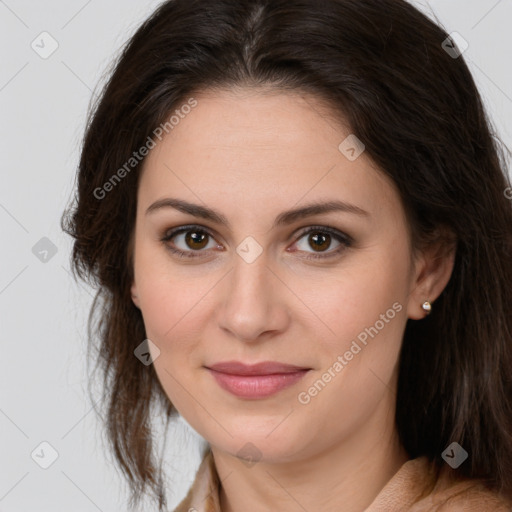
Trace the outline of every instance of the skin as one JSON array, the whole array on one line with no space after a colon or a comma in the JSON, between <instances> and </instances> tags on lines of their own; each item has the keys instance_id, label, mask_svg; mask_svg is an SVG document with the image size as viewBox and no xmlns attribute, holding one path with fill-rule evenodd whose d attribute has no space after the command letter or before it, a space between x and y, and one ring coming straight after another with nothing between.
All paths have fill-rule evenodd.
<instances>
[{"instance_id":1,"label":"skin","mask_svg":"<svg viewBox=\"0 0 512 512\"><path fill-rule=\"evenodd\" d=\"M220 493L222 512L243 512L250 505L251 512L312 510L356 512L368 507L386 483L409 457L398 442L394 421L398 355L407 318L419 320L427 314L420 307L425 300L435 301L447 283L453 267L453 254L441 255L440 245L413 254L404 209L393 183L374 165L365 151L352 162L337 147L351 133L320 100L311 95L267 89L234 89L196 93L197 106L168 133L147 156L139 186L135 231L133 300L142 313L148 338L161 350L153 365L167 396L187 422L210 443L222 485ZM241 399L220 388L205 366L230 359L250 363L270 360L311 368L301 381L265 399ZM365 329L373 325L397 302L402 308L307 405L299 402L298 395L312 386ZM287 226L271 227L279 213L315 201L323 202L340 199L367 211L367 216L341 211L302 217ZM229 220L229 227L170 208L162 208L146 215L148 206L168 196L216 209ZM354 238L350 248L333 239L322 252L301 233L309 226L330 226ZM169 229L189 224L199 225L210 233L205 249L187 245L183 233L164 243L160 240ZM264 251L249 264L235 250L248 235L253 237ZM249 442L257 448L256 464L248 465L238 453ZM182 260L168 250L171 245L200 257ZM308 260L309 255L333 253L341 246L341 253L324 259Z\"/></svg>"}]
</instances>

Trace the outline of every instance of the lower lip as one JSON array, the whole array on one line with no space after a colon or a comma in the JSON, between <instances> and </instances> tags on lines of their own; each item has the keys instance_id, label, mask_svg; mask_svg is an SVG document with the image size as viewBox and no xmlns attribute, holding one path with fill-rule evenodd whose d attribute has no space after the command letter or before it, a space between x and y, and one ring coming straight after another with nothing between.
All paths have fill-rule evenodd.
<instances>
[{"instance_id":1,"label":"lower lip","mask_svg":"<svg viewBox=\"0 0 512 512\"><path fill-rule=\"evenodd\" d=\"M303 370L290 373L263 375L244 376L227 374L209 369L210 372L220 386L222 388L228 391L237 397L255 399L268 397L294 384L304 377L309 370Z\"/></svg>"}]
</instances>

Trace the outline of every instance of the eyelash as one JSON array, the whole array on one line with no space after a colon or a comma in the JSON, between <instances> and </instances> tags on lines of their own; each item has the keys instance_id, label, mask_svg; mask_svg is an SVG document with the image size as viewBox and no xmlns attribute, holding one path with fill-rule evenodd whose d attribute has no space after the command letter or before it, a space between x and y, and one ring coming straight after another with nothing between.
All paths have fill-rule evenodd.
<instances>
[{"instance_id":1,"label":"eyelash","mask_svg":"<svg viewBox=\"0 0 512 512\"><path fill-rule=\"evenodd\" d=\"M322 253L313 253L308 256L303 257L307 259L314 260L331 258L336 256L352 245L354 239L334 228L327 226L311 226L299 234L297 241L311 233L319 233L331 235L336 241L340 242L340 247L333 251L326 252L326 256ZM202 257L202 250L186 252L169 245L168 242L177 235L192 231L203 233L214 239L214 236L205 228L199 225L182 226L173 230L164 232L164 236L159 239L165 245L167 249L180 258L187 259Z\"/></svg>"}]
</instances>

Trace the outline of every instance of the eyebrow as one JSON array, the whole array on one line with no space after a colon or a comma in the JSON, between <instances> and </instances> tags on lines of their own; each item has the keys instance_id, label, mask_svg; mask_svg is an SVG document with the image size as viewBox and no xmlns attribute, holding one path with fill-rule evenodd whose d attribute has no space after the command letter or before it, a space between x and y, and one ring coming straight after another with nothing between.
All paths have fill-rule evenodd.
<instances>
[{"instance_id":1,"label":"eyebrow","mask_svg":"<svg viewBox=\"0 0 512 512\"><path fill-rule=\"evenodd\" d=\"M337 200L323 202L317 201L306 205L302 207L285 211L278 215L274 221L273 228L287 225L306 217L332 212L344 212L362 216L371 216L368 212L357 206L352 204ZM229 228L230 224L226 217L222 214L208 207L174 198L165 198L156 201L147 208L146 215L156 212L165 208L172 208L187 214L202 218Z\"/></svg>"}]
</instances>

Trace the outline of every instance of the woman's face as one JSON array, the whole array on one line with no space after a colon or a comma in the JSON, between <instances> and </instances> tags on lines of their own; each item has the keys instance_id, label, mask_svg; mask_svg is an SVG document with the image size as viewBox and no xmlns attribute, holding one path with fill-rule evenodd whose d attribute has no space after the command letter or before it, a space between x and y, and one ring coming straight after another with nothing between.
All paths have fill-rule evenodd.
<instances>
[{"instance_id":1,"label":"woman's face","mask_svg":"<svg viewBox=\"0 0 512 512\"><path fill-rule=\"evenodd\" d=\"M196 94L197 105L184 115L147 156L139 187L135 235L133 301L141 309L148 338L160 351L153 350L154 367L167 396L187 422L213 446L234 455L253 450L253 456L270 461L286 461L311 456L346 441L374 439L393 423L398 354L407 317L421 317L406 220L399 196L390 180L377 170L364 152L350 139L338 147L351 133L327 115L326 109L314 96L247 89ZM259 368L257 376L231 376L208 369L217 364L236 361L248 365L269 361L301 368ZM339 201L338 209L291 215L285 212ZM195 212L168 206L149 207L168 198L194 206ZM162 241L172 230L187 225L184 231ZM216 212L209 219L200 212ZM184 252L182 258L173 249Z\"/></svg>"}]
</instances>

